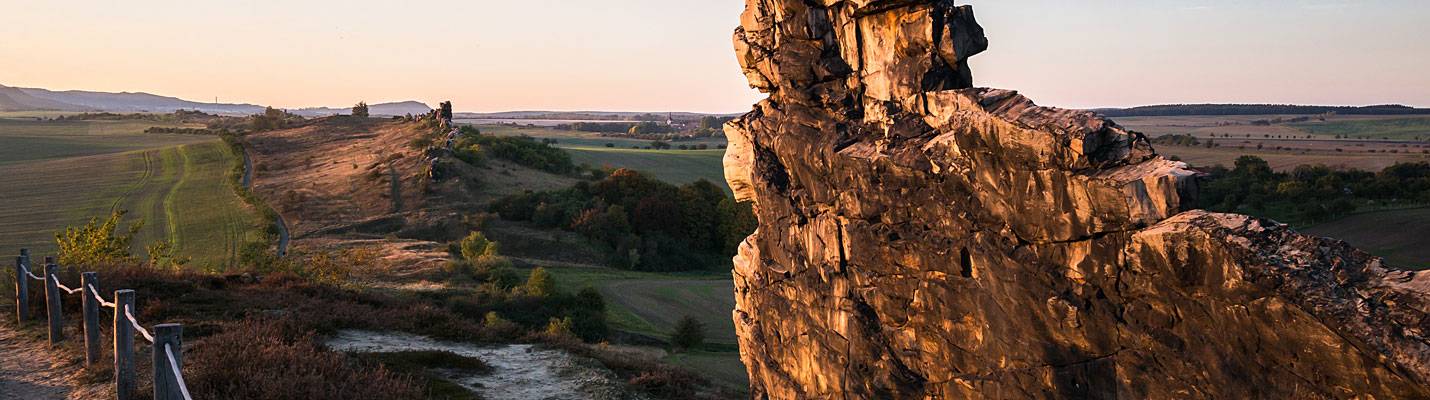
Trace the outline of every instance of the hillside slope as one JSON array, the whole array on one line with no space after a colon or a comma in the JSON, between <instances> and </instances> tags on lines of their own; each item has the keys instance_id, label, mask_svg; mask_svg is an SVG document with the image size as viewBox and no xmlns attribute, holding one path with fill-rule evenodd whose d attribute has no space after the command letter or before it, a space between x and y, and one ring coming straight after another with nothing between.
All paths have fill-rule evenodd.
<instances>
[{"instance_id":1,"label":"hillside slope","mask_svg":"<svg viewBox=\"0 0 1430 400\"><path fill-rule=\"evenodd\" d=\"M418 269L446 261L445 243L459 239L473 228L469 217L484 210L487 201L526 190L546 190L571 186L575 179L546 173L495 160L479 169L439 152L439 168L449 173L440 181L428 177L429 160L422 139L441 135L431 118L411 122L343 117L315 119L301 127L255 134L245 139L254 163L254 191L285 218L297 251L317 251L355 246L379 247L390 265L403 269Z\"/></svg>"},{"instance_id":2,"label":"hillside slope","mask_svg":"<svg viewBox=\"0 0 1430 400\"><path fill-rule=\"evenodd\" d=\"M86 111L91 109L81 106L32 96L21 89L0 85L0 111Z\"/></svg>"}]
</instances>

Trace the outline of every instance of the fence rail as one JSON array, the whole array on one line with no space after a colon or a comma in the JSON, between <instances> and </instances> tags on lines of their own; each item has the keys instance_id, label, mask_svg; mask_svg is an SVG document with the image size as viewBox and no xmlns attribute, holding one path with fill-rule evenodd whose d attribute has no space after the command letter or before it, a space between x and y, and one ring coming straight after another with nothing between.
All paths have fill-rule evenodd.
<instances>
[{"instance_id":1,"label":"fence rail","mask_svg":"<svg viewBox=\"0 0 1430 400\"><path fill-rule=\"evenodd\" d=\"M134 336L136 330L151 346L153 361L153 399L158 400L192 400L182 374L182 324L162 324L154 326L152 333L142 325L134 315L134 292L130 290L115 290L113 301L106 300L98 291L98 275L94 272L83 272L79 288L70 288L59 281L59 266L52 257L45 257L44 276L35 275L31 269L30 251L21 248L20 256L16 258L15 278L18 323L23 325L32 318L29 301L29 285L31 281L44 281L50 345L55 346L64 341L63 320L61 312L62 296L79 294L82 304L87 366L100 362L102 341L100 329L100 313L110 316L113 325L114 375L117 400L129 400L135 397Z\"/></svg>"}]
</instances>

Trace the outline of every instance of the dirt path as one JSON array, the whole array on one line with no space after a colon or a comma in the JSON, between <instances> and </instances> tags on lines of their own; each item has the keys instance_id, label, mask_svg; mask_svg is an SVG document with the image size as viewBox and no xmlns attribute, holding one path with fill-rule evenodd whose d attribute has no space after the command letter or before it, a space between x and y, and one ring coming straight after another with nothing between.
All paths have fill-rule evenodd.
<instances>
[{"instance_id":1,"label":"dirt path","mask_svg":"<svg viewBox=\"0 0 1430 400\"><path fill-rule=\"evenodd\" d=\"M0 399L32 399L36 400L55 399L66 399L72 391L68 377L74 373L74 367L67 364L73 364L58 357L48 348L46 343L29 339L11 327L0 324Z\"/></svg>"}]
</instances>

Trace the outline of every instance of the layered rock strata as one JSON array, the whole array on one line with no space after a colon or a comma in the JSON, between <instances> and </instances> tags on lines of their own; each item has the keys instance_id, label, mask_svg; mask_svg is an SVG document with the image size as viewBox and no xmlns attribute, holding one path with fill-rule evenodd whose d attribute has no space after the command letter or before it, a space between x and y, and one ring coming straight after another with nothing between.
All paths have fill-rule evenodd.
<instances>
[{"instance_id":1,"label":"layered rock strata","mask_svg":"<svg viewBox=\"0 0 1430 400\"><path fill-rule=\"evenodd\" d=\"M1402 271L1338 241L1303 236L1269 220L1193 210L1197 176L1185 164L1161 158L1142 136L1090 112L1040 107L1014 91L974 88L967 60L989 46L970 8L945 0L749 0L733 41L749 84L770 95L749 113L727 125L726 176L738 199L754 201L760 229L742 244L734 269L737 304L734 317L755 397L785 399L828 398L1430 398L1430 317L1430 273Z\"/></svg>"}]
</instances>

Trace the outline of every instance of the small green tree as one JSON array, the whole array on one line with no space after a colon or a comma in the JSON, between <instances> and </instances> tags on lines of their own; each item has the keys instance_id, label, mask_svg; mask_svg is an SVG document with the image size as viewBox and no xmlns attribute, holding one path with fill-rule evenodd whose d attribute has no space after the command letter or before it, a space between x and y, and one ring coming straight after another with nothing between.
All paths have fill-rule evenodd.
<instances>
[{"instance_id":1,"label":"small green tree","mask_svg":"<svg viewBox=\"0 0 1430 400\"><path fill-rule=\"evenodd\" d=\"M353 107L352 108L352 115L356 117L365 118L369 117L369 109L368 105L364 102L360 102Z\"/></svg>"},{"instance_id":2,"label":"small green tree","mask_svg":"<svg viewBox=\"0 0 1430 400\"><path fill-rule=\"evenodd\" d=\"M552 338L574 338L575 336L571 329L572 327L572 322L570 317L564 317L562 318L551 318L544 332L545 335Z\"/></svg>"},{"instance_id":3,"label":"small green tree","mask_svg":"<svg viewBox=\"0 0 1430 400\"><path fill-rule=\"evenodd\" d=\"M460 252L464 259L475 264L485 258L499 256L497 243L489 240L480 232L474 231L460 242Z\"/></svg>"},{"instance_id":4,"label":"small green tree","mask_svg":"<svg viewBox=\"0 0 1430 400\"><path fill-rule=\"evenodd\" d=\"M685 350L692 349L701 346L705 338L704 328L703 324L694 318L688 315L680 319L677 323L671 339L672 344L676 349Z\"/></svg>"},{"instance_id":5,"label":"small green tree","mask_svg":"<svg viewBox=\"0 0 1430 400\"><path fill-rule=\"evenodd\" d=\"M178 269L183 267L191 259L179 255L176 247L174 247L170 241L162 240L158 240L145 247L148 258L148 262L151 267L161 268Z\"/></svg>"},{"instance_id":6,"label":"small green tree","mask_svg":"<svg viewBox=\"0 0 1430 400\"><path fill-rule=\"evenodd\" d=\"M109 264L134 261L130 248L134 235L142 228L142 222L132 223L124 233L116 233L126 211L118 210L111 213L102 223L99 218L92 218L84 226L67 228L55 236L59 251L59 263L67 265L86 265Z\"/></svg>"},{"instance_id":7,"label":"small green tree","mask_svg":"<svg viewBox=\"0 0 1430 400\"><path fill-rule=\"evenodd\" d=\"M546 269L540 267L533 269L529 277L525 286L526 293L533 296L544 297L552 295L556 292L554 279Z\"/></svg>"}]
</instances>

